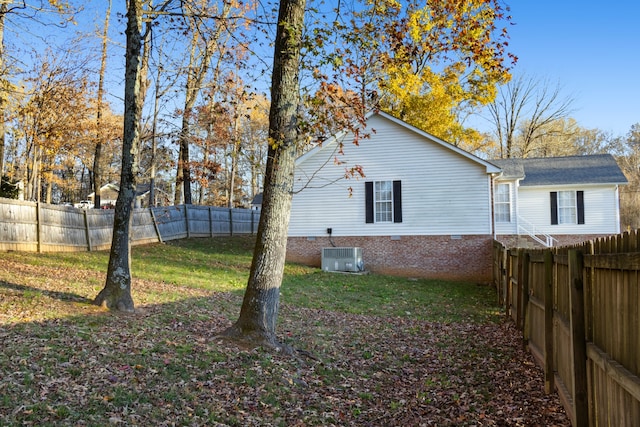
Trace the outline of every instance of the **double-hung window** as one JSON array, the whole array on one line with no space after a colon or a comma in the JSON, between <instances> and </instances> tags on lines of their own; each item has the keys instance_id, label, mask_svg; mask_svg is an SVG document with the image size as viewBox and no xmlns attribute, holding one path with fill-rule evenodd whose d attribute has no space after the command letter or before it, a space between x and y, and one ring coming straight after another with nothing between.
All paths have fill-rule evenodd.
<instances>
[{"instance_id":1,"label":"double-hung window","mask_svg":"<svg viewBox=\"0 0 640 427\"><path fill-rule=\"evenodd\" d=\"M366 213L365 217L366 223L398 223L402 222L401 181L367 181L365 184L365 207Z\"/></svg>"},{"instance_id":2,"label":"double-hung window","mask_svg":"<svg viewBox=\"0 0 640 427\"><path fill-rule=\"evenodd\" d=\"M584 191L568 191L550 192L551 214L551 225L566 224L585 224L584 211Z\"/></svg>"},{"instance_id":3,"label":"double-hung window","mask_svg":"<svg viewBox=\"0 0 640 427\"><path fill-rule=\"evenodd\" d=\"M392 222L393 216L392 181L378 181L374 182L375 220L376 223L383 222Z\"/></svg>"},{"instance_id":4,"label":"double-hung window","mask_svg":"<svg viewBox=\"0 0 640 427\"><path fill-rule=\"evenodd\" d=\"M501 183L496 185L495 198L495 222L511 222L511 185L508 183Z\"/></svg>"}]
</instances>

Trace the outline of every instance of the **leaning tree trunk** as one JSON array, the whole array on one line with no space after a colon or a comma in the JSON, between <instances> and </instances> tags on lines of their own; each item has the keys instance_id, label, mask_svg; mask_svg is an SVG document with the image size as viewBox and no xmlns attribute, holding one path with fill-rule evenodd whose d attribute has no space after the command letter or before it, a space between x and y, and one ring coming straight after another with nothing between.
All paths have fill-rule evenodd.
<instances>
[{"instance_id":1,"label":"leaning tree trunk","mask_svg":"<svg viewBox=\"0 0 640 427\"><path fill-rule=\"evenodd\" d=\"M139 141L139 125L141 104L138 99L140 95L140 86L139 71L141 44L142 12L142 0L129 0L129 6L127 14L127 46L125 80L125 100L122 168L120 182L120 189L115 209L112 243L105 286L93 302L98 305L106 305L108 309L129 312L134 311L134 304L131 295L131 282L130 233L132 217L133 204L135 196L135 181L137 149Z\"/></svg>"},{"instance_id":2,"label":"leaning tree trunk","mask_svg":"<svg viewBox=\"0 0 640 427\"><path fill-rule=\"evenodd\" d=\"M269 124L269 146L264 185L263 202L250 274L239 318L234 325L225 331L224 335L259 345L280 348L275 332L279 303L279 292L284 269L293 184L297 134L297 119L299 96L299 61L301 37L304 21L305 0L281 0L276 39L271 91L271 102Z\"/></svg>"}]
</instances>

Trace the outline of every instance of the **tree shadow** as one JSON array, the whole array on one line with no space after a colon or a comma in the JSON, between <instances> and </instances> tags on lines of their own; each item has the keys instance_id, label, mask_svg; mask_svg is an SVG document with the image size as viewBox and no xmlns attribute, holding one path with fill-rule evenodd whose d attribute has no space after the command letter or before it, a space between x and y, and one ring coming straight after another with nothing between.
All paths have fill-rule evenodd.
<instances>
[{"instance_id":1,"label":"tree shadow","mask_svg":"<svg viewBox=\"0 0 640 427\"><path fill-rule=\"evenodd\" d=\"M0 288L4 288L21 292L24 294L30 292L67 302L78 302L86 304L92 304L93 300L77 294L69 292L65 292L42 289L35 287L11 283L0 280Z\"/></svg>"}]
</instances>

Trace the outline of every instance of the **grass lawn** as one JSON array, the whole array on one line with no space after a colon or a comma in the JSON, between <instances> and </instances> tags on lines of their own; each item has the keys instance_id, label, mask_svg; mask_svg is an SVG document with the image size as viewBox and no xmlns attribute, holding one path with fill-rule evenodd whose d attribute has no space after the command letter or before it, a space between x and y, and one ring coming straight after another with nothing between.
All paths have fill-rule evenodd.
<instances>
[{"instance_id":1,"label":"grass lawn","mask_svg":"<svg viewBox=\"0 0 640 427\"><path fill-rule=\"evenodd\" d=\"M0 253L0 425L76 426L133 425L245 426L368 425L481 425L485 426L570 425L556 396L544 396L541 370L535 367L511 323L505 320L495 305L495 290L474 284L370 275L333 274L297 265L287 265L282 286L278 330L281 340L314 356L298 359L260 349L238 348L215 336L237 318L251 260L252 238L191 239L133 248L133 297L138 310L133 315L113 314L90 303L103 286L108 256L106 252L52 254Z\"/></svg>"}]
</instances>

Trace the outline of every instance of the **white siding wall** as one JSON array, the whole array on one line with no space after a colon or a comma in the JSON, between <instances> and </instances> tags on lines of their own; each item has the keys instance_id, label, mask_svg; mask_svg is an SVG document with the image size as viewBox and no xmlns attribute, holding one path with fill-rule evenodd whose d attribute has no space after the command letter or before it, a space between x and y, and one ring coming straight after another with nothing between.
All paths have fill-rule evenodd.
<instances>
[{"instance_id":1,"label":"white siding wall","mask_svg":"<svg viewBox=\"0 0 640 427\"><path fill-rule=\"evenodd\" d=\"M315 155L303 158L296 169L297 190L306 185L305 189L294 195L289 230L289 236L326 236L326 228L333 228L333 236L420 235L456 235L491 234L490 181L484 166L435 143L430 142L401 126L378 116L373 116L368 123L368 129L375 129L370 138L361 140L359 146L354 146L349 136L345 138L344 155L335 154L335 146L326 145ZM365 206L364 181L402 180L402 223L365 224ZM345 168L358 164L362 166L366 179L344 179ZM344 164L336 165L333 160L336 155Z\"/></svg>"},{"instance_id":2,"label":"white siding wall","mask_svg":"<svg viewBox=\"0 0 640 427\"><path fill-rule=\"evenodd\" d=\"M538 230L551 235L576 234L619 234L618 194L616 187L612 185L606 186L590 185L590 186L519 187L519 213L521 217L534 224ZM585 224L565 224L551 225L550 191L565 191L567 190L584 191Z\"/></svg>"}]
</instances>

